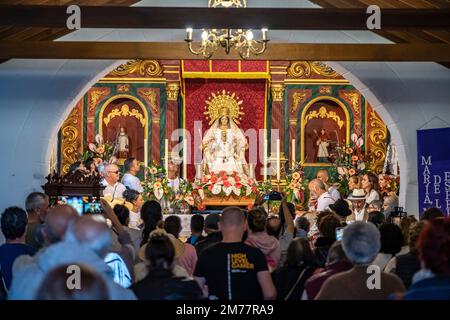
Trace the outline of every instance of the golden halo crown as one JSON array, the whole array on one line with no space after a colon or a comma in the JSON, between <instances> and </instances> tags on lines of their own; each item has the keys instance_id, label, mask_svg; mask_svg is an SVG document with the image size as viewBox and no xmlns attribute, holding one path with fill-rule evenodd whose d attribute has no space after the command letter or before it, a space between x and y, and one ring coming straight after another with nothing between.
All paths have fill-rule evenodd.
<instances>
[{"instance_id":1,"label":"golden halo crown","mask_svg":"<svg viewBox=\"0 0 450 320\"><path fill-rule=\"evenodd\" d=\"M227 116L236 123L239 124L242 119L242 115L245 113L242 110L242 106L243 100L239 101L239 97L236 96L236 93L232 93L222 90L222 92L212 93L210 97L205 101L206 105L205 107L206 111L204 113L208 121L210 126L214 121L223 116Z\"/></svg>"}]
</instances>

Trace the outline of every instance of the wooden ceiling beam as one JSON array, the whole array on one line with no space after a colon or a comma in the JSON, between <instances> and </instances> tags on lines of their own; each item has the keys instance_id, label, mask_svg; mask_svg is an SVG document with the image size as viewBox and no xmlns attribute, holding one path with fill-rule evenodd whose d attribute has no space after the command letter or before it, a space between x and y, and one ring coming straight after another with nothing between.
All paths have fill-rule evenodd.
<instances>
[{"instance_id":1,"label":"wooden ceiling beam","mask_svg":"<svg viewBox=\"0 0 450 320\"><path fill-rule=\"evenodd\" d=\"M203 59L203 57L194 55L189 52L186 43L162 42L89 42L37 41L29 42L1 41L0 46L0 59L22 58L39 59L165 59ZM305 44L293 44L271 43L264 54L250 57L254 60L308 60L331 61L425 61L450 62L450 44ZM234 50L227 56L223 49L219 48L214 54L213 59L240 59Z\"/></svg>"},{"instance_id":2,"label":"wooden ceiling beam","mask_svg":"<svg viewBox=\"0 0 450 320\"><path fill-rule=\"evenodd\" d=\"M81 28L144 28L167 29L183 29L187 27L200 28L247 28L258 29L266 27L272 30L367 30L366 22L369 16L365 8L343 9L336 8L320 9L274 8L251 8L241 9L170 7L133 7L109 6L105 7L93 6L81 6ZM67 19L66 6L22 6L0 5L0 26L46 27L65 28ZM450 10L446 9L382 9L382 30L401 29L437 29L450 28Z\"/></svg>"}]
</instances>

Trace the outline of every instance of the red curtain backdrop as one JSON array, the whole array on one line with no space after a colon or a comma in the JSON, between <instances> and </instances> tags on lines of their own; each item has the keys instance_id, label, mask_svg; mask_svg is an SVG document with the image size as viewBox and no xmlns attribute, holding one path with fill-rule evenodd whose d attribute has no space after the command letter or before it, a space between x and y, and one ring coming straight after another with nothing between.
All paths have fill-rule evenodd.
<instances>
[{"instance_id":1,"label":"red curtain backdrop","mask_svg":"<svg viewBox=\"0 0 450 320\"><path fill-rule=\"evenodd\" d=\"M192 138L190 148L192 150L188 167L188 179L191 180L195 178L194 155L194 147L199 148L199 146L194 146L194 121L202 121L202 137L210 126L204 115L206 103L205 102L210 97L212 93L222 92L224 90L231 93L236 93L236 95L242 103L244 115L239 126L244 132L248 129L253 128L257 131L264 128L264 119L266 103L266 79L251 80L241 79L185 79L184 87L185 121L185 127L190 133ZM255 171L256 178L260 179L259 170L261 160L258 155L258 164ZM247 161L249 159L247 150ZM262 149L262 141L260 144Z\"/></svg>"}]
</instances>

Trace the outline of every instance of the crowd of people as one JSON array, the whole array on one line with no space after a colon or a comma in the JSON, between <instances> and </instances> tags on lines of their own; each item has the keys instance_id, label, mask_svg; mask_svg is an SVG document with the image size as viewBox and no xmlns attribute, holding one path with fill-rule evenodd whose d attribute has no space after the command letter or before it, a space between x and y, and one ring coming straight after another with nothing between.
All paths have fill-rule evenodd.
<instances>
[{"instance_id":1,"label":"crowd of people","mask_svg":"<svg viewBox=\"0 0 450 320\"><path fill-rule=\"evenodd\" d=\"M191 234L187 239L181 238L182 224L178 215L163 215L161 204L156 201L144 201L137 173L140 167L135 159L125 161L126 172L121 182L119 169L114 163L102 169L105 198L101 200L102 214L81 215L71 206L63 204L50 206L48 196L39 192L32 192L24 201L25 210L19 207L6 207L1 216L1 230L6 240L0 247L0 296L4 299L19 300L23 299L130 300L247 300L275 299L287 300L365 299L369 300L400 299L450 299L450 218L434 207L421 214L420 222L414 215L393 219L391 213L398 204L396 194L384 194L379 191L378 177L370 174L350 179L348 195L342 195L330 184L327 170L319 170L316 178L309 183L309 211L300 212L283 197L277 214L269 213L262 194L257 197L251 210L228 206L220 213L191 215ZM119 204L116 199L126 199Z\"/></svg>"}]
</instances>

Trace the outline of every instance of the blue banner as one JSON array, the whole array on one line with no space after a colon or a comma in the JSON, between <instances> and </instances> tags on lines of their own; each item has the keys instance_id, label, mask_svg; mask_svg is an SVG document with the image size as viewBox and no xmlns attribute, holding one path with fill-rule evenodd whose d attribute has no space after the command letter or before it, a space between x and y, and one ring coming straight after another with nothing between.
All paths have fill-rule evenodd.
<instances>
[{"instance_id":1,"label":"blue banner","mask_svg":"<svg viewBox=\"0 0 450 320\"><path fill-rule=\"evenodd\" d=\"M450 128L441 128L443 129L417 130L418 169L419 205L420 214L428 208L435 207L441 210L448 216L450 213Z\"/></svg>"}]
</instances>

